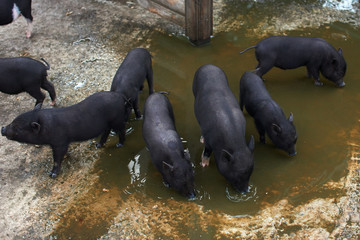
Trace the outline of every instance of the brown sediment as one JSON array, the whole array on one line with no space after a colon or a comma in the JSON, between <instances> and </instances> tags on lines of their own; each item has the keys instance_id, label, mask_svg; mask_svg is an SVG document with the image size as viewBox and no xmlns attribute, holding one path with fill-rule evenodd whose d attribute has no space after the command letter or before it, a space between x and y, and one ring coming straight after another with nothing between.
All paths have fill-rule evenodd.
<instances>
[{"instance_id":1,"label":"brown sediment","mask_svg":"<svg viewBox=\"0 0 360 240\"><path fill-rule=\"evenodd\" d=\"M317 198L295 207L288 199L281 200L274 204L263 203L263 209L253 216L230 216L219 211L207 210L202 206L192 202L169 199L165 201L148 198L144 202L142 193L131 194L122 200L120 192L110 186L102 186L98 179L98 173L94 172L94 166L102 151L87 142L72 144L64 161L60 175L57 179L50 179L47 174L51 169L53 163L51 149L47 147L36 147L9 141L5 137L0 138L0 191L0 210L2 214L0 221L0 239L24 238L28 239L47 238L56 230L61 234L60 226L79 228L84 225L95 226L102 222L109 222L109 230L103 233L102 239L120 238L151 239L159 237L167 237L175 239L188 239L187 233L191 232L217 239L254 239L263 238L304 239L343 238L354 239L360 235L359 197L360 131L357 127L350 132L348 145L349 149L348 170L348 174L339 181L326 183L323 187L344 191L344 195L331 198ZM135 4L128 4L125 0L119 5L109 1L82 1L66 0L59 3L53 0L33 1L34 29L31 39L23 37L24 21L22 17L14 23L0 28L0 57L29 56L35 58L45 57L52 67L48 72L50 81L54 83L58 94L57 105L66 106L76 103L96 91L109 90L113 75L128 51L135 46L149 47L152 43L148 37L153 30L162 29L169 33L183 31L175 25L163 20L156 15L146 12ZM291 6L283 11L283 16L266 19L256 27L245 31L245 35L259 38L271 34L285 34L287 30L318 26L335 21L349 21L339 12L323 9L303 9L301 16ZM19 114L33 108L33 99L26 94L11 96L0 93L1 126L7 124ZM251 16L220 20L221 7L225 4L220 0L215 0L214 4L215 20L215 32L237 30L252 20ZM47 95L43 107L49 107L51 101ZM337 38L343 38L348 36L332 34ZM281 20L285 15L287 19L286 24ZM293 3L298 10L301 5ZM77 205L87 206L80 209ZM103 201L109 203L102 206Z\"/></svg>"}]
</instances>

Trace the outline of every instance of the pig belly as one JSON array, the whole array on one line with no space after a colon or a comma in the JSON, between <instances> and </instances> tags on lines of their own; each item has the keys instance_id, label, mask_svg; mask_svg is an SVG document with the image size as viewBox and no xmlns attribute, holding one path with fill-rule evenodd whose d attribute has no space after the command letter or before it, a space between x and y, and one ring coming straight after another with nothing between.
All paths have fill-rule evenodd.
<instances>
[{"instance_id":1,"label":"pig belly","mask_svg":"<svg viewBox=\"0 0 360 240\"><path fill-rule=\"evenodd\" d=\"M107 124L108 123L102 121L91 119L90 118L89 122L85 122L81 121L74 124L68 124L62 129L67 129L67 135L71 142L76 142L85 141L99 136L106 130L111 127Z\"/></svg>"},{"instance_id":2,"label":"pig belly","mask_svg":"<svg viewBox=\"0 0 360 240\"><path fill-rule=\"evenodd\" d=\"M7 94L16 94L20 93L24 91L24 89L22 89L22 87L17 84L15 83L17 82L9 83L12 81L5 82L6 80L10 80L9 79L5 79L3 82L0 78L0 91ZM1 76L1 72L0 74Z\"/></svg>"},{"instance_id":3,"label":"pig belly","mask_svg":"<svg viewBox=\"0 0 360 240\"><path fill-rule=\"evenodd\" d=\"M15 20L22 15L17 5L16 6L15 2L11 9L7 8L10 6L0 6L0 25L5 25L9 24Z\"/></svg>"},{"instance_id":4,"label":"pig belly","mask_svg":"<svg viewBox=\"0 0 360 240\"><path fill-rule=\"evenodd\" d=\"M13 21L12 12L9 11L5 9L0 9L0 25L5 25L9 24Z\"/></svg>"}]
</instances>

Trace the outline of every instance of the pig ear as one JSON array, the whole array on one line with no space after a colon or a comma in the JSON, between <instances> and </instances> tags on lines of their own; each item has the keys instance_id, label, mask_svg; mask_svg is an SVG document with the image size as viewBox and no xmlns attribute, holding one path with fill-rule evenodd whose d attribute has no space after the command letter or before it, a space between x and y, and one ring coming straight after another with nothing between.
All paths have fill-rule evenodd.
<instances>
[{"instance_id":1,"label":"pig ear","mask_svg":"<svg viewBox=\"0 0 360 240\"><path fill-rule=\"evenodd\" d=\"M174 169L173 165L169 165L171 164L165 162L164 160L162 163L163 164L163 168L166 170L170 170L171 173L172 171L173 173Z\"/></svg>"},{"instance_id":2,"label":"pig ear","mask_svg":"<svg viewBox=\"0 0 360 240\"><path fill-rule=\"evenodd\" d=\"M342 57L343 55L343 53L341 48L340 49L339 47L338 52Z\"/></svg>"},{"instance_id":3,"label":"pig ear","mask_svg":"<svg viewBox=\"0 0 360 240\"><path fill-rule=\"evenodd\" d=\"M233 157L232 154L230 154L227 150L223 149L222 152L221 159L223 160L227 160L225 161L229 162L231 161Z\"/></svg>"},{"instance_id":4,"label":"pig ear","mask_svg":"<svg viewBox=\"0 0 360 240\"><path fill-rule=\"evenodd\" d=\"M276 132L278 134L280 134L282 131L281 127L278 125L274 123L272 125L272 130Z\"/></svg>"},{"instance_id":5,"label":"pig ear","mask_svg":"<svg viewBox=\"0 0 360 240\"><path fill-rule=\"evenodd\" d=\"M36 122L32 122L31 125L32 128L35 133L39 133L41 128L41 125L40 124Z\"/></svg>"},{"instance_id":6,"label":"pig ear","mask_svg":"<svg viewBox=\"0 0 360 240\"><path fill-rule=\"evenodd\" d=\"M248 147L252 153L254 151L255 145L254 138L252 134L249 142Z\"/></svg>"},{"instance_id":7,"label":"pig ear","mask_svg":"<svg viewBox=\"0 0 360 240\"><path fill-rule=\"evenodd\" d=\"M291 124L293 121L293 114L291 112L290 115L288 119L288 120Z\"/></svg>"}]
</instances>

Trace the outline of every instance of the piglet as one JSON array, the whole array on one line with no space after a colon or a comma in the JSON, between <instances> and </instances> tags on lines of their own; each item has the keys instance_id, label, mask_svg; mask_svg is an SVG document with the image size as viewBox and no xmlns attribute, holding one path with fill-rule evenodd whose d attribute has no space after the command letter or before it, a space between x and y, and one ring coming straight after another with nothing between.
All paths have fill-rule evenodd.
<instances>
[{"instance_id":1,"label":"piglet","mask_svg":"<svg viewBox=\"0 0 360 240\"><path fill-rule=\"evenodd\" d=\"M28 28L27 26L26 37L30 39L32 32L33 26L32 21L33 23L33 18L31 12L31 0L1 0L0 3L0 25L6 25L11 23L16 20L16 19L22 15L24 16L27 22Z\"/></svg>"},{"instance_id":2,"label":"piglet","mask_svg":"<svg viewBox=\"0 0 360 240\"><path fill-rule=\"evenodd\" d=\"M144 81L146 77L149 89L149 95L154 92L153 87L153 77L152 62L150 53L145 49L141 48L137 48L130 51L127 55L122 63L118 69L113 79L111 87L111 91L119 92L125 96L133 109L135 113L137 119L141 119L141 113L138 107L138 94L144 87Z\"/></svg>"},{"instance_id":3,"label":"piglet","mask_svg":"<svg viewBox=\"0 0 360 240\"><path fill-rule=\"evenodd\" d=\"M294 69L302 66L306 66L309 78L313 77L315 81L315 85L319 86L324 84L320 81L320 71L324 76L324 77L333 82L339 87L346 86L343 79L345 75L347 66L341 49L337 50L331 45L323 39L319 38L303 37L273 36L264 39L254 46L250 47L239 53L241 54L252 48L255 48L255 53L258 64L256 70L257 75L261 77L269 71L273 66L283 69Z\"/></svg>"},{"instance_id":4,"label":"piglet","mask_svg":"<svg viewBox=\"0 0 360 240\"><path fill-rule=\"evenodd\" d=\"M243 110L244 105L248 113L254 118L256 127L259 133L261 143L265 143L265 132L267 134L275 146L283 150L291 156L297 155L296 148L297 134L296 129L293 123L293 115L291 112L288 120L280 106L273 100L268 92L262 79L254 73L250 72L245 72L241 78L240 83L240 109Z\"/></svg>"},{"instance_id":5,"label":"piglet","mask_svg":"<svg viewBox=\"0 0 360 240\"><path fill-rule=\"evenodd\" d=\"M47 72L50 68L50 66L43 58L42 61L47 65L45 65L38 61L31 58L25 57L17 57L13 58L0 58L0 91L4 93L11 94L17 94L22 92L26 92L36 99L35 106L41 106L46 96L41 92L41 88L45 89L50 95L52 101L51 105L54 105L56 101L56 95L54 87L52 83L47 80Z\"/></svg>"},{"instance_id":6,"label":"piglet","mask_svg":"<svg viewBox=\"0 0 360 240\"><path fill-rule=\"evenodd\" d=\"M119 133L119 139L118 148L124 144L125 136L125 122L124 115L126 101L119 93L111 92L99 92L90 96L84 100L72 106L62 108L42 109L37 107L33 110L22 114L15 118L12 123L1 129L1 134L11 140L26 143L40 145L50 145L53 151L54 165L49 177L55 178L59 174L62 161L70 143L75 142L83 141L94 138L102 134L100 141L97 145L99 147L105 143L111 130Z\"/></svg>"},{"instance_id":7,"label":"piglet","mask_svg":"<svg viewBox=\"0 0 360 240\"><path fill-rule=\"evenodd\" d=\"M253 157L254 147L254 139L252 135L247 145L245 135L246 121L237 101L229 86L225 73L219 67L212 65L204 65L196 71L193 82L193 93L195 97L194 107L195 115L200 126L203 139L205 145L202 157L202 166L209 165L210 156L213 151L214 157L219 171L233 186L236 191L241 192L247 192L250 178L253 171L254 163Z\"/></svg>"},{"instance_id":8,"label":"piglet","mask_svg":"<svg viewBox=\"0 0 360 240\"><path fill-rule=\"evenodd\" d=\"M176 130L174 116L172 107L167 97L160 93L154 93L147 98L144 109L143 133L143 137L150 152L152 161L158 170L162 175L165 183L183 195L191 199L195 197L194 186L194 175L189 153L183 149L182 142Z\"/></svg>"}]
</instances>

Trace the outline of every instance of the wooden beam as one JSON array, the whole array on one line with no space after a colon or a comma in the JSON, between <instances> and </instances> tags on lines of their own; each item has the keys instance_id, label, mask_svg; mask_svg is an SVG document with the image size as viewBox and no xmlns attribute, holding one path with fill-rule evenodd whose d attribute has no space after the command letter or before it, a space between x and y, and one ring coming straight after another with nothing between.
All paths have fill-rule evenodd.
<instances>
[{"instance_id":1,"label":"wooden beam","mask_svg":"<svg viewBox=\"0 0 360 240\"><path fill-rule=\"evenodd\" d=\"M149 11L157 14L164 18L174 22L175 23L183 27L185 27L185 9L184 0L137 0L140 6L141 6L149 10Z\"/></svg>"},{"instance_id":2,"label":"wooden beam","mask_svg":"<svg viewBox=\"0 0 360 240\"><path fill-rule=\"evenodd\" d=\"M173 11L181 15L185 16L185 4L184 0L152 0L153 2L168 8Z\"/></svg>"},{"instance_id":3,"label":"wooden beam","mask_svg":"<svg viewBox=\"0 0 360 240\"><path fill-rule=\"evenodd\" d=\"M210 42L210 38L213 33L213 0L185 0L185 28L186 34L189 38L190 42L198 46L199 45L205 44Z\"/></svg>"}]
</instances>

